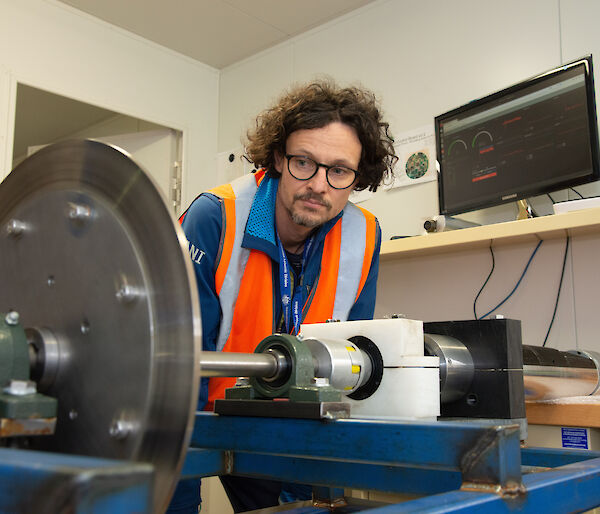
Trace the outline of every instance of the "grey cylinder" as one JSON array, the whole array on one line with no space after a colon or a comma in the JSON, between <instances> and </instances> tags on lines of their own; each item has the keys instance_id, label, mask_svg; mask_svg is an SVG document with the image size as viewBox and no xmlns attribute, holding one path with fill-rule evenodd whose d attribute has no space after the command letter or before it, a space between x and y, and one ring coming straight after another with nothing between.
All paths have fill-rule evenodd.
<instances>
[{"instance_id":1,"label":"grey cylinder","mask_svg":"<svg viewBox=\"0 0 600 514\"><path fill-rule=\"evenodd\" d=\"M425 349L427 354L438 356L440 360L440 402L445 403L457 400L465 395L468 391L473 379L474 371L474 364L470 353L464 344L454 338L448 336L433 334L424 334Z\"/></svg>"}]
</instances>

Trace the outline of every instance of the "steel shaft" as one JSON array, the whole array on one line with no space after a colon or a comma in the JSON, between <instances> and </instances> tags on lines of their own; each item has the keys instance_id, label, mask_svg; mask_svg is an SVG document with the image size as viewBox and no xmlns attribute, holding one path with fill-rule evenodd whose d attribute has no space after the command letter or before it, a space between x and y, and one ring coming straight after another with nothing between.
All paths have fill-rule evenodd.
<instances>
[{"instance_id":1,"label":"steel shaft","mask_svg":"<svg viewBox=\"0 0 600 514\"><path fill-rule=\"evenodd\" d=\"M544 400L555 399L574 396L586 396L595 394L598 389L598 370L594 368L559 367L547 366L524 365L523 370L525 389L525 398L528 400Z\"/></svg>"},{"instance_id":2,"label":"steel shaft","mask_svg":"<svg viewBox=\"0 0 600 514\"><path fill-rule=\"evenodd\" d=\"M246 353L224 352L202 351L200 354L200 362L201 376L208 377L238 377L243 376L271 377L278 373L280 365L276 356L271 353Z\"/></svg>"}]
</instances>

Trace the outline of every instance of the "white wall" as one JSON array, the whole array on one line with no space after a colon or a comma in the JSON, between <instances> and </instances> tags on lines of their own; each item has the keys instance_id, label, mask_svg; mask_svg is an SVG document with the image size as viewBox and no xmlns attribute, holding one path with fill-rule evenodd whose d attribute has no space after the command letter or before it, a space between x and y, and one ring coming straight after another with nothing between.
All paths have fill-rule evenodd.
<instances>
[{"instance_id":1,"label":"white wall","mask_svg":"<svg viewBox=\"0 0 600 514\"><path fill-rule=\"evenodd\" d=\"M590 52L596 56L596 85L600 84L600 34L595 27L600 16L600 3L595 0L452 0L381 0L221 71L220 100L219 151L235 148L256 114L274 100L286 86L327 73L343 83L359 82L377 92L394 134L432 124L434 116ZM376 315L399 312L424 320L472 319L472 303L492 264L489 250L382 262ZM584 348L600 350L593 325L595 296L600 286L593 260L600 249L598 238L574 240L568 263L558 315L547 345L562 348ZM541 345L551 317L562 264L564 239L544 242L519 290L498 312L523 320L524 339L527 344ZM438 213L436 181L399 190L383 191L363 204L379 217L385 240L392 235L412 235L422 233L422 219ZM478 302L480 315L500 301L514 286L534 247L534 241L496 249L496 272ZM487 221L506 221L517 215L514 206L502 206L474 214ZM598 194L598 184L578 188L585 194ZM543 213L551 211L541 196L535 203Z\"/></svg>"},{"instance_id":2,"label":"white wall","mask_svg":"<svg viewBox=\"0 0 600 514\"><path fill-rule=\"evenodd\" d=\"M180 130L184 132L183 179L183 203L187 204L200 191L214 185L213 177L216 171L219 71L166 49L53 0L0 0L0 179L10 171L13 139L16 84L19 82L148 121Z\"/></svg>"},{"instance_id":3,"label":"white wall","mask_svg":"<svg viewBox=\"0 0 600 514\"><path fill-rule=\"evenodd\" d=\"M558 65L561 61L561 45L558 1L538 0L527 1L457 0L442 2L435 0L380 0L292 40L223 70L221 76L220 101L219 150L224 151L240 144L240 138L256 113L263 109L289 84L328 74L343 83L359 82L376 92L380 97L393 134L433 124L433 116ZM382 192L364 204L379 217L385 238L395 235L414 235L423 231L422 220L438 212L436 183L432 182L404 189Z\"/></svg>"}]
</instances>

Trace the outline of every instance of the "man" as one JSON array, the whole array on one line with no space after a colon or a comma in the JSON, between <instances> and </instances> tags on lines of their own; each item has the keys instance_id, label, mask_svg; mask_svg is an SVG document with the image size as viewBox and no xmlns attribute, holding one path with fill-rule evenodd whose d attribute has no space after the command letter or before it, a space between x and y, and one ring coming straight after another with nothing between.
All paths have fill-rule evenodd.
<instances>
[{"instance_id":1,"label":"man","mask_svg":"<svg viewBox=\"0 0 600 514\"><path fill-rule=\"evenodd\" d=\"M260 170L198 196L180 220L189 242L190 254L194 262L201 305L204 350L252 352L263 338L275 332L298 333L301 323L324 322L328 319L352 320L373 318L381 238L378 222L372 214L348 202L351 191L369 188L373 192L390 172L396 160L391 138L373 93L359 88L340 88L327 80L292 89L258 117L256 127L248 133L247 154ZM225 476L221 479L236 512L277 505L282 488L279 482ZM211 410L215 399L223 397L225 389L234 385L235 378L203 379L198 407ZM181 483L173 501L179 500L185 486Z\"/></svg>"}]
</instances>

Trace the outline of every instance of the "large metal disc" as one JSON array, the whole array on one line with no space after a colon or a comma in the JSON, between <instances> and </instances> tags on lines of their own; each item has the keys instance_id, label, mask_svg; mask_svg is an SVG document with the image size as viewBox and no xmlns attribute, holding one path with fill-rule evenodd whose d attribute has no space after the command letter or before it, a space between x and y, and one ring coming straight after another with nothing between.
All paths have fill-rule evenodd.
<instances>
[{"instance_id":1,"label":"large metal disc","mask_svg":"<svg viewBox=\"0 0 600 514\"><path fill-rule=\"evenodd\" d=\"M161 512L168 503L189 442L196 407L199 378L200 319L193 272L184 236L149 177L121 150L94 141L74 141L48 146L21 163L0 185L0 312L18 311L23 327L35 327L48 343L44 393L58 398L59 410L55 435L34 439L34 446L52 451L147 462L155 464L154 511Z\"/></svg>"}]
</instances>

